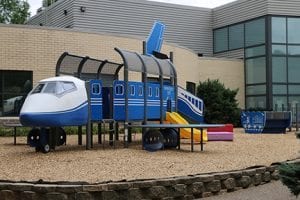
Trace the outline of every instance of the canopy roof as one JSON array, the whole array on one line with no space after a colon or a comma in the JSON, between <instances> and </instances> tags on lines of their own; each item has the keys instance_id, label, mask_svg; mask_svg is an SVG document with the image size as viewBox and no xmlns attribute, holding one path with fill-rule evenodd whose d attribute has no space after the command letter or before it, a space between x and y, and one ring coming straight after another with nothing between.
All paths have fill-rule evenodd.
<instances>
[{"instance_id":1,"label":"canopy roof","mask_svg":"<svg viewBox=\"0 0 300 200\"><path fill-rule=\"evenodd\" d=\"M102 76L108 75L117 76L120 69L122 68L123 64L122 64L111 62L107 60L101 60L95 59L88 57L83 57L75 55L72 55L66 52L64 52L60 57L57 62L56 69L56 76L65 75L69 75L77 77L83 79L98 79Z\"/></svg>"},{"instance_id":2,"label":"canopy roof","mask_svg":"<svg viewBox=\"0 0 300 200\"><path fill-rule=\"evenodd\" d=\"M68 52L64 52L60 57L57 62L56 69L56 76L65 75L69 75L77 77L83 79L99 79L108 75L115 77L117 77L120 70L124 65L125 70L144 73L148 74L161 76L168 77L176 79L177 76L175 68L171 62L167 59L160 59L155 57L151 55L142 55L135 52L128 51L115 48L115 49L121 56L123 60L123 64L116 63L106 60L100 60L91 58L87 56L85 57L69 54Z\"/></svg>"},{"instance_id":3,"label":"canopy roof","mask_svg":"<svg viewBox=\"0 0 300 200\"><path fill-rule=\"evenodd\" d=\"M125 68L129 71L139 72L144 73L155 75L163 76L172 78L176 78L177 76L175 68L171 62L167 59L161 59L157 58L152 55L142 55L135 52L128 51L126 50L122 50L118 48L114 48L121 56L123 60Z\"/></svg>"}]
</instances>

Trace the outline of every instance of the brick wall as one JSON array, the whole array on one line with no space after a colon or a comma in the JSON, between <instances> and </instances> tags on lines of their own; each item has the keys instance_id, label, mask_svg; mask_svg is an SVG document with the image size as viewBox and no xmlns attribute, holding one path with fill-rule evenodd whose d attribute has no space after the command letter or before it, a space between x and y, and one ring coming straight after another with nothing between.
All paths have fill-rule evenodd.
<instances>
[{"instance_id":1,"label":"brick wall","mask_svg":"<svg viewBox=\"0 0 300 200\"><path fill-rule=\"evenodd\" d=\"M146 38L135 38L131 36L126 36L78 31L78 30L50 28L36 26L8 25L0 24L0 70L33 70L33 84L35 85L39 80L50 77L55 75L55 68L57 60L62 53L66 51L70 53L104 60L107 59L116 62L122 62L120 55L114 51L115 46L122 49L130 50L142 53L142 40ZM178 77L178 84L185 88L186 81L195 82L203 81L209 78L214 79L218 78L227 87L234 89L239 88L239 93L237 99L243 109L244 107L244 71L243 62L239 60L235 60L208 58L204 57L200 58L191 50L172 44L164 44L162 50L163 53L174 52L174 64L177 69ZM132 78L140 80L140 76L133 75ZM122 78L122 73L119 77Z\"/></svg>"}]
</instances>

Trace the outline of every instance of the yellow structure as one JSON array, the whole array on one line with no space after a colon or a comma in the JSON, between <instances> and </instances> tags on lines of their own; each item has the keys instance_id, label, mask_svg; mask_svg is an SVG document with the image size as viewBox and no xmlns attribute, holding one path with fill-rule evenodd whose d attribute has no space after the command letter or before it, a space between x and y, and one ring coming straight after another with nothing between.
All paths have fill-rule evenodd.
<instances>
[{"instance_id":1,"label":"yellow structure","mask_svg":"<svg viewBox=\"0 0 300 200\"><path fill-rule=\"evenodd\" d=\"M176 112L167 112L166 115L166 121L171 123L174 124L189 124L181 115ZM181 129L180 130L180 138L183 139L190 139L191 137L191 128L183 128ZM193 138L195 142L200 142L201 136L200 130L196 129L193 130L194 135ZM207 130L203 130L203 141L206 142L208 141L207 134Z\"/></svg>"}]
</instances>

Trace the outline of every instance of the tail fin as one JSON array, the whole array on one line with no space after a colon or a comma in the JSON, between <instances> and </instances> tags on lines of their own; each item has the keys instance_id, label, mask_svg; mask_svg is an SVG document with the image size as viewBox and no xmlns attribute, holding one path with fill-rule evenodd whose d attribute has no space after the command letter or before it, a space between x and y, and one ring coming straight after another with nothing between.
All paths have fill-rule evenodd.
<instances>
[{"instance_id":1,"label":"tail fin","mask_svg":"<svg viewBox=\"0 0 300 200\"><path fill-rule=\"evenodd\" d=\"M156 21L154 23L151 31L150 34L147 39L146 44L146 54L149 55L153 55L153 52L160 52L161 47L162 45L164 32L165 30L165 26L162 22Z\"/></svg>"}]
</instances>

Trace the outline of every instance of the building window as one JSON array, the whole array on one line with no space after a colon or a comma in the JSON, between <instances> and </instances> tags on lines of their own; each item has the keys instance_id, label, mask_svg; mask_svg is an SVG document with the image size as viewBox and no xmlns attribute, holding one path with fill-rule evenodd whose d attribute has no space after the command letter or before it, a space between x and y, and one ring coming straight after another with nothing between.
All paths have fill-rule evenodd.
<instances>
[{"instance_id":1,"label":"building window","mask_svg":"<svg viewBox=\"0 0 300 200\"><path fill-rule=\"evenodd\" d=\"M283 85L273 84L273 94L276 95L287 95L287 85Z\"/></svg>"},{"instance_id":2,"label":"building window","mask_svg":"<svg viewBox=\"0 0 300 200\"><path fill-rule=\"evenodd\" d=\"M264 57L260 57L258 58L246 59L245 63L246 71L246 84L253 84L262 83L266 83L266 58Z\"/></svg>"},{"instance_id":3,"label":"building window","mask_svg":"<svg viewBox=\"0 0 300 200\"><path fill-rule=\"evenodd\" d=\"M244 24L237 24L239 25L234 25L229 27L229 50L237 49L239 48L243 48L244 46Z\"/></svg>"},{"instance_id":4,"label":"building window","mask_svg":"<svg viewBox=\"0 0 300 200\"><path fill-rule=\"evenodd\" d=\"M261 18L256 20L255 20L245 23L245 46L251 46L265 43L265 18Z\"/></svg>"},{"instance_id":5,"label":"building window","mask_svg":"<svg viewBox=\"0 0 300 200\"><path fill-rule=\"evenodd\" d=\"M300 31L300 18L288 18L288 43L293 44L295 44L300 43L300 39L299 35Z\"/></svg>"},{"instance_id":6,"label":"building window","mask_svg":"<svg viewBox=\"0 0 300 200\"><path fill-rule=\"evenodd\" d=\"M272 45L272 54L275 55L286 55L286 45Z\"/></svg>"},{"instance_id":7,"label":"building window","mask_svg":"<svg viewBox=\"0 0 300 200\"><path fill-rule=\"evenodd\" d=\"M288 48L288 55L295 56L300 56L300 46L296 45L289 45Z\"/></svg>"},{"instance_id":8,"label":"building window","mask_svg":"<svg viewBox=\"0 0 300 200\"><path fill-rule=\"evenodd\" d=\"M192 94L194 94L195 96L196 92L196 84L193 82L188 82L187 80L186 85L186 90Z\"/></svg>"},{"instance_id":9,"label":"building window","mask_svg":"<svg viewBox=\"0 0 300 200\"><path fill-rule=\"evenodd\" d=\"M272 75L273 83L286 83L287 81L287 70L286 61L286 57L273 57L272 60Z\"/></svg>"},{"instance_id":10,"label":"building window","mask_svg":"<svg viewBox=\"0 0 300 200\"><path fill-rule=\"evenodd\" d=\"M272 43L286 43L286 18L282 17L272 17L271 24L272 22L272 29L271 27L272 35Z\"/></svg>"},{"instance_id":11,"label":"building window","mask_svg":"<svg viewBox=\"0 0 300 200\"><path fill-rule=\"evenodd\" d=\"M18 116L21 108L24 102L27 95L32 89L32 71L0 71L0 94L1 98L0 107L1 116Z\"/></svg>"},{"instance_id":12,"label":"building window","mask_svg":"<svg viewBox=\"0 0 300 200\"><path fill-rule=\"evenodd\" d=\"M253 108L260 109L266 109L266 97L264 96L250 96L252 97L247 97L246 100L246 107L249 109Z\"/></svg>"},{"instance_id":13,"label":"building window","mask_svg":"<svg viewBox=\"0 0 300 200\"><path fill-rule=\"evenodd\" d=\"M300 57L289 57L288 60L288 82L291 83L300 83L299 75L300 73ZM299 93L300 95L300 92Z\"/></svg>"},{"instance_id":14,"label":"building window","mask_svg":"<svg viewBox=\"0 0 300 200\"><path fill-rule=\"evenodd\" d=\"M214 52L218 52L227 51L228 49L228 28L226 27L227 28L218 29L214 31Z\"/></svg>"},{"instance_id":15,"label":"building window","mask_svg":"<svg viewBox=\"0 0 300 200\"><path fill-rule=\"evenodd\" d=\"M265 45L261 45L263 46L259 46L248 48L245 49L245 56L246 58L260 56L264 55L266 54L265 50L266 51Z\"/></svg>"},{"instance_id":16,"label":"building window","mask_svg":"<svg viewBox=\"0 0 300 200\"><path fill-rule=\"evenodd\" d=\"M266 85L264 84L262 85L255 85L247 86L246 91L247 93L245 94L250 95L259 95L266 94Z\"/></svg>"},{"instance_id":17,"label":"building window","mask_svg":"<svg viewBox=\"0 0 300 200\"><path fill-rule=\"evenodd\" d=\"M277 111L281 111L285 110L285 109L287 106L287 97L285 96L275 96L274 94L273 99L273 110Z\"/></svg>"}]
</instances>

